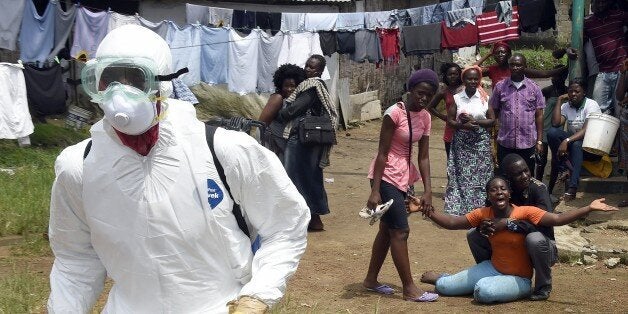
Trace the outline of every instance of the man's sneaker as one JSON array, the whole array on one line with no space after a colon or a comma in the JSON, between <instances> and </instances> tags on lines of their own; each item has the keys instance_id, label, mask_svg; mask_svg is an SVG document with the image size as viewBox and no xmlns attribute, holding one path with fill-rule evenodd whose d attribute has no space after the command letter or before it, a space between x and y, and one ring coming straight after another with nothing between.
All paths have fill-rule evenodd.
<instances>
[{"instance_id":1,"label":"man's sneaker","mask_svg":"<svg viewBox=\"0 0 628 314\"><path fill-rule=\"evenodd\" d=\"M393 199L390 199L390 200L383 204L377 206L374 211L370 220L369 224L372 225L376 222L386 213L393 203Z\"/></svg>"}]
</instances>

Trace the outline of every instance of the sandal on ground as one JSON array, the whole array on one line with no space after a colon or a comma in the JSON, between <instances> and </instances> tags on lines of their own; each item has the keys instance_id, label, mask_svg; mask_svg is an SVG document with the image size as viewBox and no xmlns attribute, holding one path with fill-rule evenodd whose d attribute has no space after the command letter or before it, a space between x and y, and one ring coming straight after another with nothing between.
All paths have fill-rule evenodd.
<instances>
[{"instance_id":1,"label":"sandal on ground","mask_svg":"<svg viewBox=\"0 0 628 314\"><path fill-rule=\"evenodd\" d=\"M373 288L366 288L366 290L370 292L374 292L379 294L390 295L394 294L394 289L387 285L383 284Z\"/></svg>"},{"instance_id":2,"label":"sandal on ground","mask_svg":"<svg viewBox=\"0 0 628 314\"><path fill-rule=\"evenodd\" d=\"M620 201L617 206L619 208L624 207L628 207L628 200L622 200L624 201Z\"/></svg>"},{"instance_id":3,"label":"sandal on ground","mask_svg":"<svg viewBox=\"0 0 628 314\"><path fill-rule=\"evenodd\" d=\"M407 301L418 302L432 302L437 300L439 296L437 293L425 292L421 295L421 296L413 298L408 298L404 299Z\"/></svg>"}]
</instances>

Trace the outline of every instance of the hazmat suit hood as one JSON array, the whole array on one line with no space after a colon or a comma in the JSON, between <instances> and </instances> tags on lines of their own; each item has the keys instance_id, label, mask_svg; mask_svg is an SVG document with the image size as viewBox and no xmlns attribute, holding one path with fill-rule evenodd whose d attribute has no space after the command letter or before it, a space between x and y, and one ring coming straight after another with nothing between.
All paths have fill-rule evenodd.
<instances>
[{"instance_id":1,"label":"hazmat suit hood","mask_svg":"<svg viewBox=\"0 0 628 314\"><path fill-rule=\"evenodd\" d=\"M135 25L125 25L115 29L106 35L100 44L96 52L96 58L111 57L130 58L137 57L150 59L156 64L159 75L167 75L172 73L172 58L169 46L164 39L149 29ZM169 81L160 82L159 92L161 97L168 98L172 93L172 83Z\"/></svg>"}]
</instances>

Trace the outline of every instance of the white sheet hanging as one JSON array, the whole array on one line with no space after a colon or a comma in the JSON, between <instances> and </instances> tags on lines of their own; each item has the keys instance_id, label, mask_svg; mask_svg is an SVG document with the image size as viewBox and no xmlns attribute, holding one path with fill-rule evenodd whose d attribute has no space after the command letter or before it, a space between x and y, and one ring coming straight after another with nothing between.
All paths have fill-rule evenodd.
<instances>
[{"instance_id":1,"label":"white sheet hanging","mask_svg":"<svg viewBox=\"0 0 628 314\"><path fill-rule=\"evenodd\" d=\"M330 31L334 29L337 21L338 15L337 13L305 13L305 30L310 31Z\"/></svg>"},{"instance_id":2,"label":"white sheet hanging","mask_svg":"<svg viewBox=\"0 0 628 314\"><path fill-rule=\"evenodd\" d=\"M227 76L228 87L229 91L238 93L242 95L256 91L258 75L259 49L260 33L263 32L259 29L254 29L247 37L241 37L235 30L231 29L229 36L230 40L229 47L229 70Z\"/></svg>"},{"instance_id":3,"label":"white sheet hanging","mask_svg":"<svg viewBox=\"0 0 628 314\"><path fill-rule=\"evenodd\" d=\"M305 13L282 13L280 30L286 32L288 31L293 32L303 31L305 28Z\"/></svg>"},{"instance_id":4,"label":"white sheet hanging","mask_svg":"<svg viewBox=\"0 0 628 314\"><path fill-rule=\"evenodd\" d=\"M0 63L0 90L3 90L0 94L0 138L5 139L16 139L28 136L33 133L34 127L28 107L25 81L23 73L23 66L20 64Z\"/></svg>"},{"instance_id":5,"label":"white sheet hanging","mask_svg":"<svg viewBox=\"0 0 628 314\"><path fill-rule=\"evenodd\" d=\"M283 64L289 63L304 67L307 60L310 56L316 54L323 55L320 43L320 38L318 33L306 32L302 32L298 33L289 33L284 36L277 64L279 66ZM326 67L321 77L324 81L330 79L329 71Z\"/></svg>"}]
</instances>

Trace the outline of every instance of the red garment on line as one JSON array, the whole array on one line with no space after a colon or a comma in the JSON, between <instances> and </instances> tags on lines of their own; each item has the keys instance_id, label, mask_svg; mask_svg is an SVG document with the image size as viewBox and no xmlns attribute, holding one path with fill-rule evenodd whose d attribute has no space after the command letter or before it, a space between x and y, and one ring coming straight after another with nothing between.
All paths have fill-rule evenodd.
<instances>
[{"instance_id":1,"label":"red garment on line","mask_svg":"<svg viewBox=\"0 0 628 314\"><path fill-rule=\"evenodd\" d=\"M478 35L480 44L486 44L501 41L513 40L519 38L519 19L517 7L513 5L512 19L509 26L502 22L498 22L496 11L488 12L478 16L477 15L476 22L478 29Z\"/></svg>"},{"instance_id":2,"label":"red garment on line","mask_svg":"<svg viewBox=\"0 0 628 314\"><path fill-rule=\"evenodd\" d=\"M392 29L376 28L377 32L380 42L382 54L383 59L385 63L393 62L395 63L399 63L400 56L399 39L400 30L396 28Z\"/></svg>"},{"instance_id":3,"label":"red garment on line","mask_svg":"<svg viewBox=\"0 0 628 314\"><path fill-rule=\"evenodd\" d=\"M461 27L450 28L446 26L445 21L441 21L441 30L442 34L441 38L441 48L446 49L456 49L464 47L475 46L478 42L478 26L470 23L465 23L465 25Z\"/></svg>"}]
</instances>

